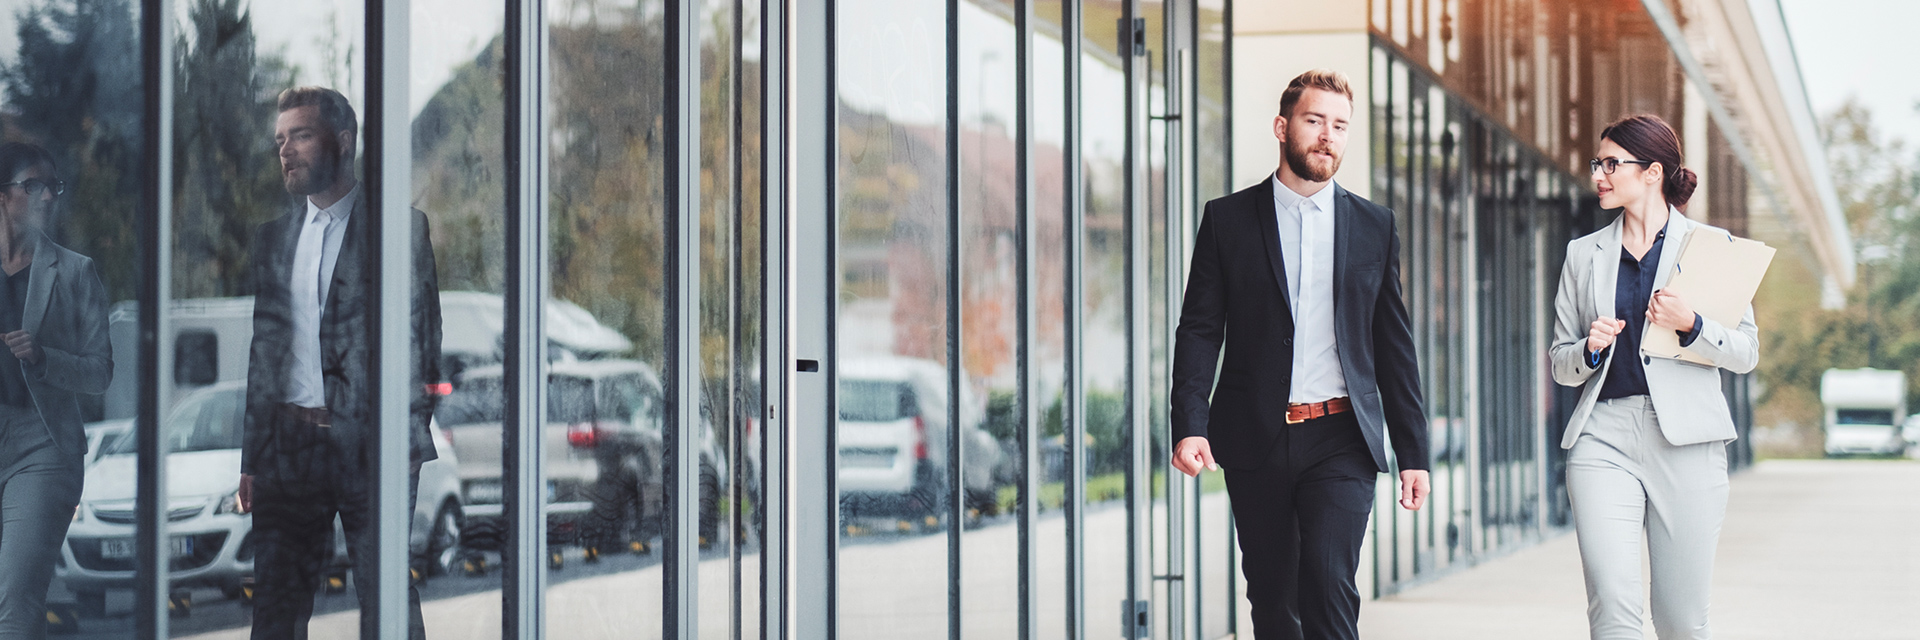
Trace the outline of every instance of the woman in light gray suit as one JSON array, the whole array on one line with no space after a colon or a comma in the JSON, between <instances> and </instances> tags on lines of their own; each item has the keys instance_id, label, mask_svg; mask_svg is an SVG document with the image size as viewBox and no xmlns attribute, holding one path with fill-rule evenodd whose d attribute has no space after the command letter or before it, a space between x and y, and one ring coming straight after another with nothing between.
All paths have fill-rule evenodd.
<instances>
[{"instance_id":1,"label":"woman in light gray suit","mask_svg":"<svg viewBox=\"0 0 1920 640\"><path fill-rule=\"evenodd\" d=\"M37 146L10 142L0 150L0 230L0 336L8 348L0 350L0 640L44 637L46 629L45 599L60 546L81 495L85 443L78 397L104 392L111 377L111 352L107 335L106 295L91 260L51 242L42 231L56 198L65 191L50 156Z\"/></svg>"},{"instance_id":2,"label":"woman in light gray suit","mask_svg":"<svg viewBox=\"0 0 1920 640\"><path fill-rule=\"evenodd\" d=\"M1590 172L1603 208L1623 210L1611 225L1569 243L1555 301L1555 340L1550 353L1556 382L1583 389L1560 446L1569 450L1567 480L1586 581L1591 635L1595 640L1642 639L1644 585L1641 574L1641 539L1647 539L1651 565L1652 619L1660 639L1708 639L1708 608L1712 563L1728 497L1726 443L1737 435L1720 387L1722 367L1740 374L1753 370L1758 360L1757 331L1750 308L1738 327L1727 327L1693 312L1686 299L1662 290L1689 235L1728 233L1687 219L1680 211L1697 185L1697 175L1682 166L1679 138L1658 116L1642 115L1621 119L1604 129ZM1654 331L1675 331L1684 348L1716 366L1642 354L1641 342Z\"/></svg>"}]
</instances>

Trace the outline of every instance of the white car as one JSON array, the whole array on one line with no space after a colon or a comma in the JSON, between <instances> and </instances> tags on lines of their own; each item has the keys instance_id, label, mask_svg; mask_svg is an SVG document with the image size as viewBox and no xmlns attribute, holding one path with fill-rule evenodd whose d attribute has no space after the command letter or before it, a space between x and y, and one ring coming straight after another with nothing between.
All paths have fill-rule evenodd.
<instances>
[{"instance_id":1,"label":"white car","mask_svg":"<svg viewBox=\"0 0 1920 640\"><path fill-rule=\"evenodd\" d=\"M837 481L843 507L851 515L916 516L934 521L946 511L948 392L946 367L934 361L900 357L846 359L839 367L837 441L839 459ZM967 501L977 507L994 500L995 472L1003 452L997 441L983 429L984 412L976 405L968 388L962 384L960 406L965 464L961 474Z\"/></svg>"},{"instance_id":2,"label":"white car","mask_svg":"<svg viewBox=\"0 0 1920 640\"><path fill-rule=\"evenodd\" d=\"M165 423L169 500L167 514L171 536L171 582L174 588L202 587L219 589L231 598L241 596L252 575L251 515L237 509L244 408L245 381L226 381L193 392L176 405ZM82 615L103 615L107 590L132 588L134 579L134 513L137 440L130 435L111 440L86 471L82 498L55 571L78 601ZM430 424L439 458L422 466L410 543L414 556L450 562L458 542L461 512L453 449L436 425Z\"/></svg>"}]
</instances>

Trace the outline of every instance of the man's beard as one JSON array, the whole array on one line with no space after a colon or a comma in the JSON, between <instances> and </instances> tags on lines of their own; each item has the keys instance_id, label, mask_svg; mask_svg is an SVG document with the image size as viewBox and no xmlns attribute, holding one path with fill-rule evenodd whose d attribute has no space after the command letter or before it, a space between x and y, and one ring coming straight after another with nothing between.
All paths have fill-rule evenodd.
<instances>
[{"instance_id":1,"label":"man's beard","mask_svg":"<svg viewBox=\"0 0 1920 640\"><path fill-rule=\"evenodd\" d=\"M1340 166L1341 157L1333 152L1331 148L1323 147L1299 146L1289 143L1286 147L1285 158L1289 167L1293 173L1311 182L1325 182L1331 179ZM1320 164L1310 154L1316 150L1324 151L1332 156L1331 160Z\"/></svg>"},{"instance_id":2,"label":"man's beard","mask_svg":"<svg viewBox=\"0 0 1920 640\"><path fill-rule=\"evenodd\" d=\"M337 151L328 147L326 153L327 157L318 162L308 162L300 174L287 173L283 175L284 186L289 193L296 196L309 196L323 191L332 185L340 170ZM295 177L304 174L303 178Z\"/></svg>"}]
</instances>

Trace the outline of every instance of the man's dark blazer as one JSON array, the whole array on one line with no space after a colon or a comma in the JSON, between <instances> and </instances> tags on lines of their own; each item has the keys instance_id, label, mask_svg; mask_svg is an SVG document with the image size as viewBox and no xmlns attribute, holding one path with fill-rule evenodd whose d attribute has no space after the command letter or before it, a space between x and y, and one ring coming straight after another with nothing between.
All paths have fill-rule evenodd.
<instances>
[{"instance_id":1,"label":"man's dark blazer","mask_svg":"<svg viewBox=\"0 0 1920 640\"><path fill-rule=\"evenodd\" d=\"M367 372L376 363L369 347L369 309L378 303L372 291L376 274L369 270L364 226L369 222L365 199L356 194L337 258L320 324L320 352L326 404L332 415L332 437L344 449L375 446L378 430L372 426L375 414ZM304 197L289 212L260 226L253 245L251 271L254 296L254 326L248 375L242 473L259 475L274 443L274 410L285 401L292 344L292 313L290 277L294 255L307 211ZM428 428L435 401L426 384L438 381L442 325L435 264L425 214L413 209L413 265L411 272L387 281L395 284L403 279L412 283L410 411L410 458L415 466L437 457Z\"/></svg>"},{"instance_id":2,"label":"man's dark blazer","mask_svg":"<svg viewBox=\"0 0 1920 640\"><path fill-rule=\"evenodd\" d=\"M1286 420L1292 371L1294 323L1288 298L1271 178L1254 186L1207 203L1194 243L1189 278L1176 336L1171 395L1171 430L1174 441L1191 436L1207 437L1216 462L1230 469L1260 468ZM1393 450L1401 470L1428 468L1427 427L1407 311L1401 299L1397 239L1392 212L1332 184L1335 189L1334 322L1340 362L1358 422L1381 473L1389 471L1384 433L1391 432ZM1217 362L1220 366L1218 389L1213 385Z\"/></svg>"}]
</instances>

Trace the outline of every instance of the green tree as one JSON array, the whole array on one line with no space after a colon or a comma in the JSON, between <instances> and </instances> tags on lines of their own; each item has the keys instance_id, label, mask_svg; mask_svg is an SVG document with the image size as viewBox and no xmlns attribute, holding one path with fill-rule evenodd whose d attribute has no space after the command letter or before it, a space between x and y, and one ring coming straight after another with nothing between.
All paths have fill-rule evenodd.
<instances>
[{"instance_id":1,"label":"green tree","mask_svg":"<svg viewBox=\"0 0 1920 640\"><path fill-rule=\"evenodd\" d=\"M172 287L175 298L247 295L247 263L256 226L285 212L293 201L282 186L277 155L272 144L278 90L292 85L292 71L276 57L258 55L249 12L241 0L195 0L189 9L189 32L181 34L176 50L174 149L174 245Z\"/></svg>"}]
</instances>

